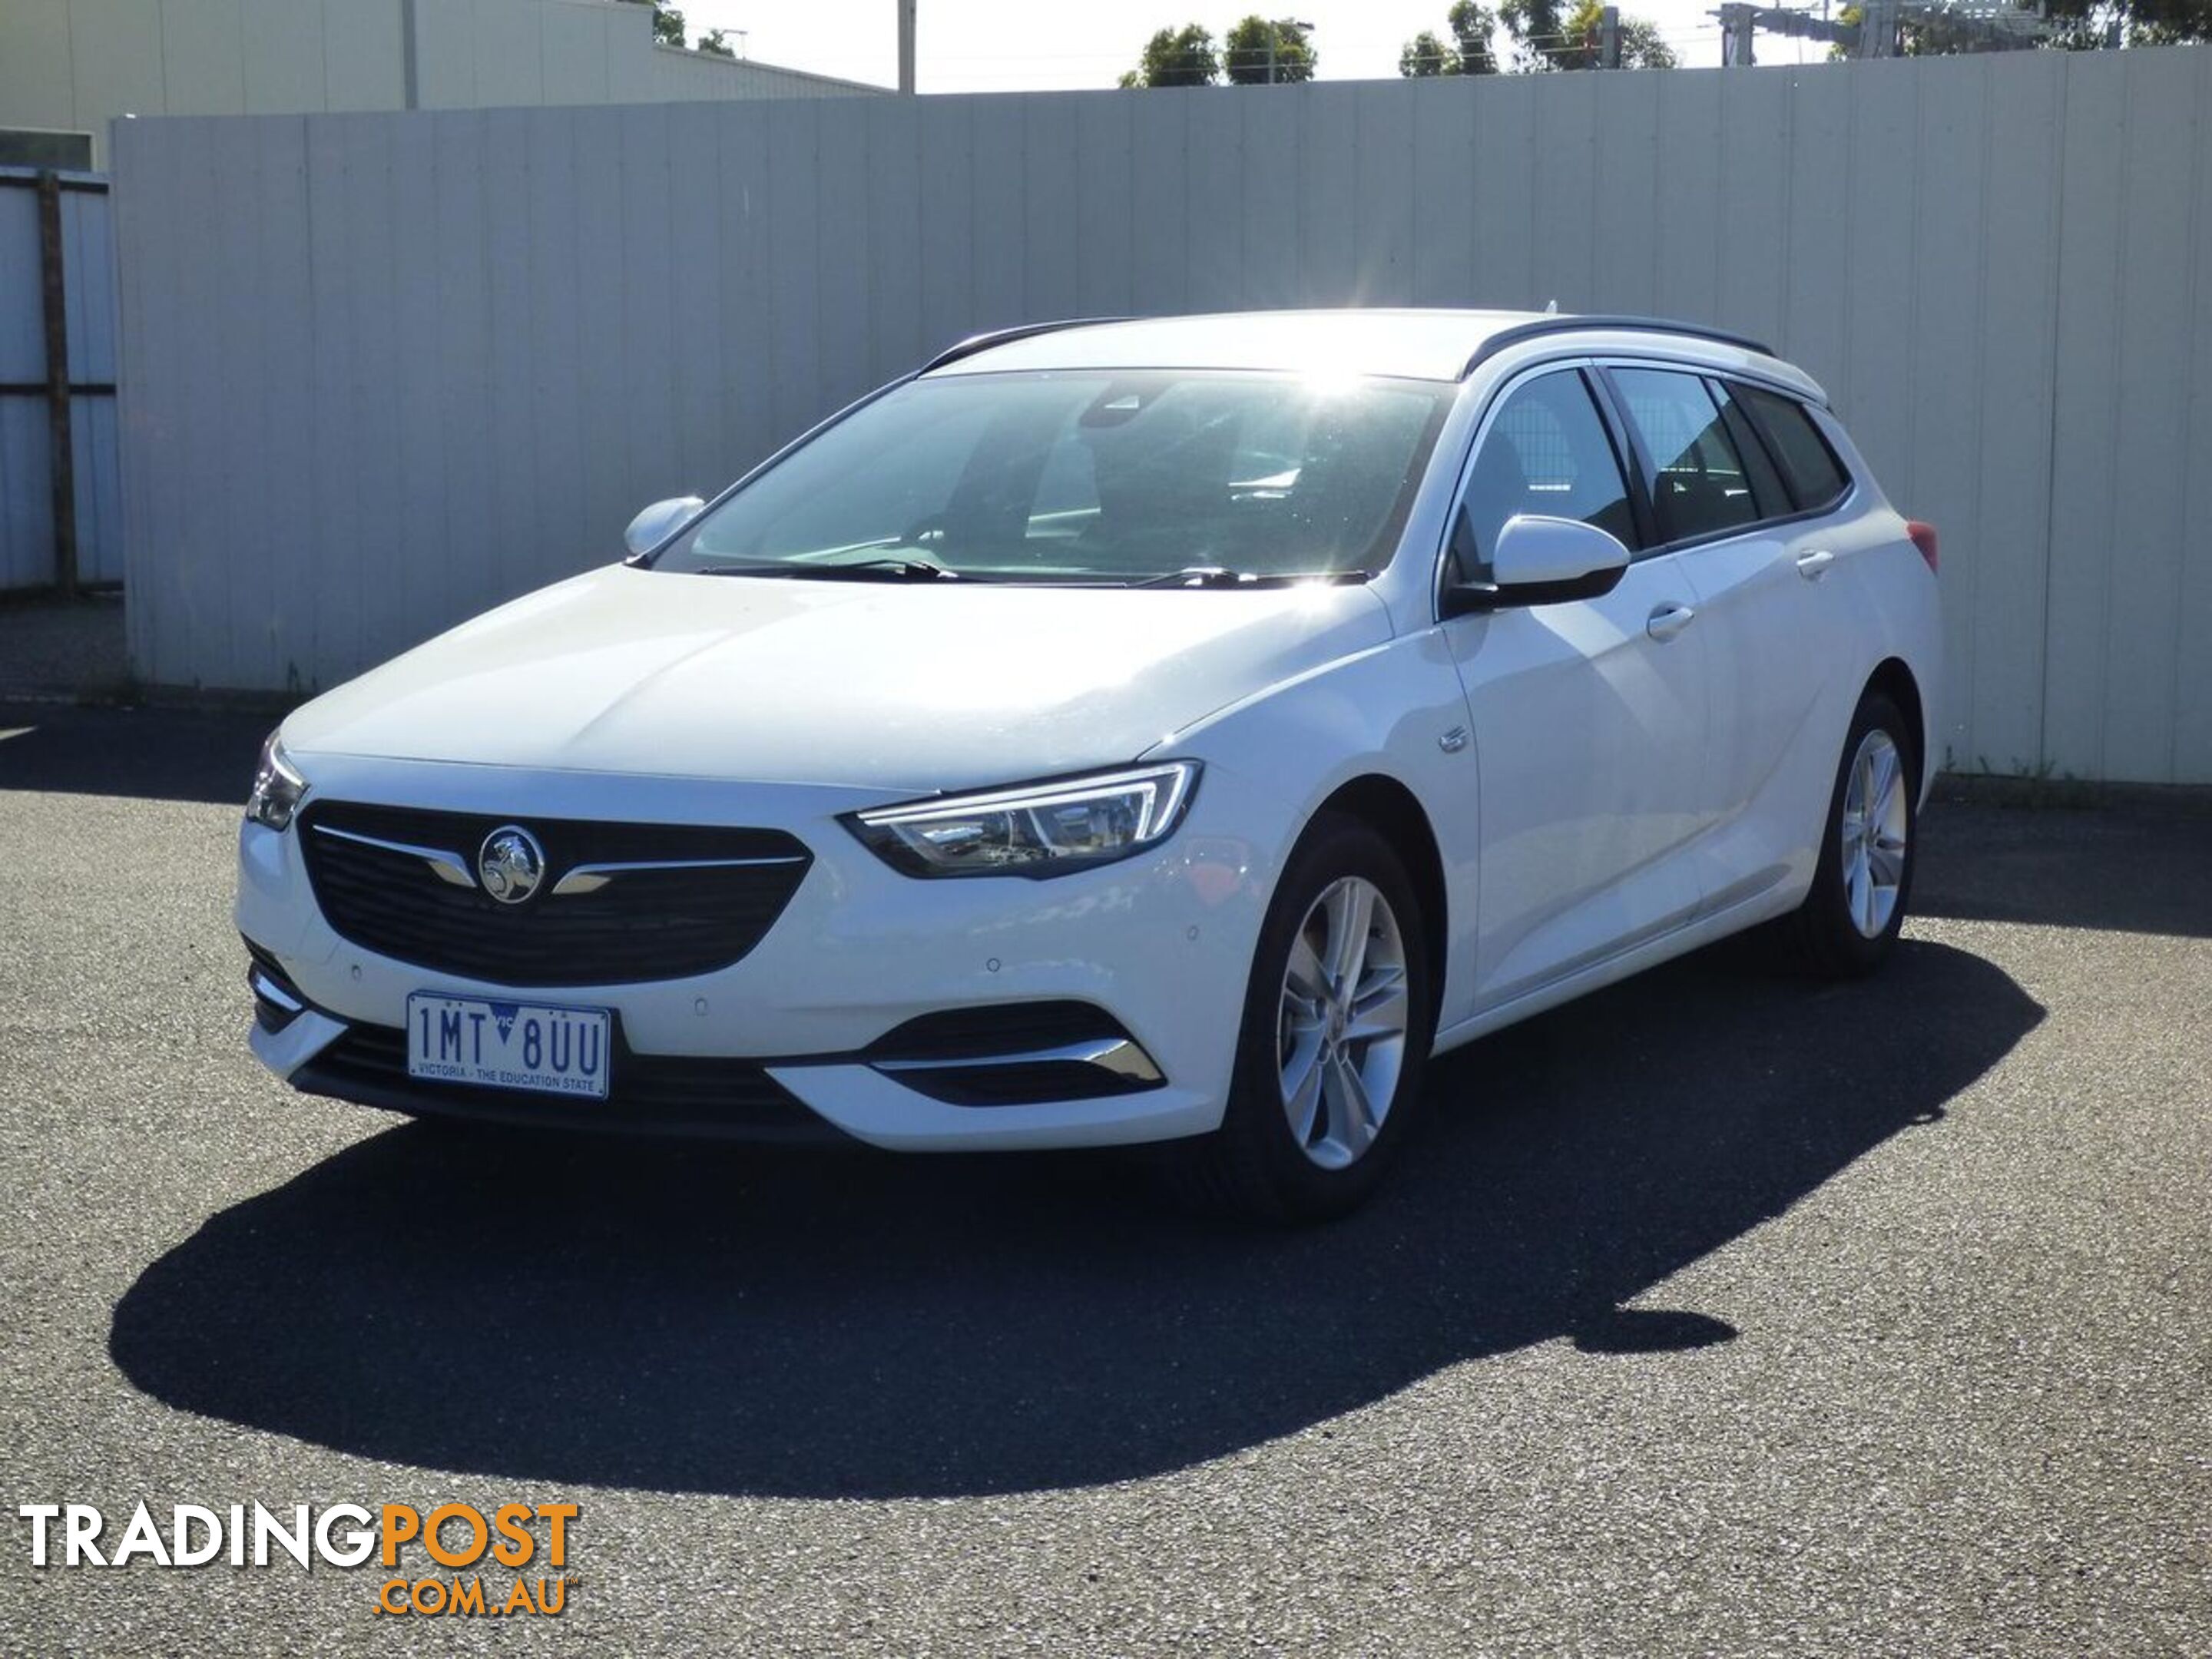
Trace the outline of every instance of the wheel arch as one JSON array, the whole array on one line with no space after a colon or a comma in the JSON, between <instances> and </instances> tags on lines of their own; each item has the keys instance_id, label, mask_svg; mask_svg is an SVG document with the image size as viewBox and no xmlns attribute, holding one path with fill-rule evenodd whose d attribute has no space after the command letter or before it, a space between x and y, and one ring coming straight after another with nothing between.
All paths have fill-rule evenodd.
<instances>
[{"instance_id":1,"label":"wheel arch","mask_svg":"<svg viewBox=\"0 0 2212 1659\"><path fill-rule=\"evenodd\" d=\"M1929 761L1933 751L1933 734L1928 728L1926 707L1917 677L1902 659L1893 655L1876 665L1863 688L1862 697L1880 691L1897 704L1911 728L1914 744L1914 774L1923 794L1929 782Z\"/></svg>"},{"instance_id":2,"label":"wheel arch","mask_svg":"<svg viewBox=\"0 0 2212 1659\"><path fill-rule=\"evenodd\" d=\"M1401 781L1384 773L1368 772L1341 783L1319 805L1315 816L1333 812L1359 820L1384 837L1402 859L1420 907L1419 924L1429 964L1431 1002L1441 1004L1449 949L1449 896L1440 848L1426 811L1412 789Z\"/></svg>"}]
</instances>

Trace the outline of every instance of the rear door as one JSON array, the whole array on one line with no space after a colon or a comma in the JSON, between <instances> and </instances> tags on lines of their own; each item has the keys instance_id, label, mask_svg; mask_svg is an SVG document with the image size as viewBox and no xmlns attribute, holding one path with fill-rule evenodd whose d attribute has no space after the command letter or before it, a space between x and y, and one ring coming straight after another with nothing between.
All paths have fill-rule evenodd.
<instances>
[{"instance_id":1,"label":"rear door","mask_svg":"<svg viewBox=\"0 0 2212 1659\"><path fill-rule=\"evenodd\" d=\"M1660 536L1694 591L1713 675L1711 707L1700 763L1703 797L1713 817L1698 859L1706 909L1716 911L1778 884L1806 857L1799 797L1808 727L1838 666L1841 622L1822 583L1837 555L1821 539L1825 520L1804 513L1745 403L1746 389L1688 368L1615 363L1607 373L1636 448ZM1822 754L1822 775L1832 774L1835 757Z\"/></svg>"},{"instance_id":2,"label":"rear door","mask_svg":"<svg viewBox=\"0 0 2212 1659\"><path fill-rule=\"evenodd\" d=\"M1481 876L1477 960L1480 1004L1493 1007L1674 928L1696 914L1701 895L1689 851L1704 819L1700 767L1709 698L1705 641L1693 620L1697 596L1674 559L1638 557L1613 591L1596 599L1498 610L1443 623L1470 702L1480 781ZM1606 529L1635 548L1640 540L1619 441L1583 368L1539 370L1506 389L1486 423L1462 487L1475 526L1473 558L1486 563L1498 530L1516 513L1579 519Z\"/></svg>"}]
</instances>

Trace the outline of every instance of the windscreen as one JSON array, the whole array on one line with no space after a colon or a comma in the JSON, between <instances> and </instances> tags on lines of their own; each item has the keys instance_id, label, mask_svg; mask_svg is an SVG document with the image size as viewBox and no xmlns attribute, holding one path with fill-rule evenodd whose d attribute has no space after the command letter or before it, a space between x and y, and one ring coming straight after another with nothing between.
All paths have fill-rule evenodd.
<instances>
[{"instance_id":1,"label":"windscreen","mask_svg":"<svg viewBox=\"0 0 2212 1659\"><path fill-rule=\"evenodd\" d=\"M653 562L658 568L797 574L896 562L937 567L958 575L1004 581L1135 583L1202 567L1280 579L1379 569L1401 528L1453 387L1418 381L1158 372L1102 371L963 375L915 380L866 405L781 460L708 514Z\"/></svg>"}]
</instances>

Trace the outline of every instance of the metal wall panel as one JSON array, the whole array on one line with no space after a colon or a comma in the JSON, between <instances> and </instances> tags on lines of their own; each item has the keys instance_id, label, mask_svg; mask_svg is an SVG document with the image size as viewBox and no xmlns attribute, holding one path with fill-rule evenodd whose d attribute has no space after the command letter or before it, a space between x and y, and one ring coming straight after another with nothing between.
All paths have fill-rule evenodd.
<instances>
[{"instance_id":1,"label":"metal wall panel","mask_svg":"<svg viewBox=\"0 0 2212 1659\"><path fill-rule=\"evenodd\" d=\"M2212 615L2212 52L2200 56L2198 91L2195 99L2194 203L2195 246L2192 257L2191 408L2183 449L2186 495L2181 544L2185 550L2179 617L2183 642L2176 674L2173 775L2179 778L2212 778L2212 648L2207 648L2204 629Z\"/></svg>"},{"instance_id":2,"label":"metal wall panel","mask_svg":"<svg viewBox=\"0 0 2212 1659\"><path fill-rule=\"evenodd\" d=\"M151 680L246 686L328 684L486 604L611 555L630 512L656 496L714 487L809 422L967 331L1044 317L1304 303L1462 304L1654 311L1763 332L1825 383L1895 501L1942 529L1949 659L1940 737L1957 766L2212 782L2212 51L2026 53L1794 68L1182 91L647 106L136 124L122 134L126 511L137 667Z\"/></svg>"},{"instance_id":3,"label":"metal wall panel","mask_svg":"<svg viewBox=\"0 0 2212 1659\"><path fill-rule=\"evenodd\" d=\"M49 411L42 402L31 398L0 398L0 590L45 586L54 581Z\"/></svg>"},{"instance_id":4,"label":"metal wall panel","mask_svg":"<svg viewBox=\"0 0 2212 1659\"><path fill-rule=\"evenodd\" d=\"M118 377L117 317L112 206L107 193L69 190L60 196L66 318L71 380L77 383L113 384ZM124 574L117 409L112 396L73 397L70 408L78 577L84 583L119 583Z\"/></svg>"},{"instance_id":5,"label":"metal wall panel","mask_svg":"<svg viewBox=\"0 0 2212 1659\"><path fill-rule=\"evenodd\" d=\"M0 381L23 382L43 380L46 372L37 196L31 188L0 187L0 295L6 298L0 305ZM33 175L15 171L9 176L27 179Z\"/></svg>"},{"instance_id":6,"label":"metal wall panel","mask_svg":"<svg viewBox=\"0 0 2212 1659\"><path fill-rule=\"evenodd\" d=\"M2184 592L2185 478L2212 459L2188 449L2192 403L2202 404L2207 388L2191 386L2192 323L2202 326L2201 297L2192 267L2191 172L2204 112L2194 106L2199 64L2185 53L2117 58L2110 67L2122 84L2126 121L2119 139L2115 186L2121 210L2118 291L2097 296L2117 306L2118 403L2108 467L2113 507L2098 542L2114 550L2105 636L2101 742L2082 751L2078 769L2127 777L2168 776L2172 770L2177 681L2184 650L2203 651L2206 635L2187 629L2179 604Z\"/></svg>"},{"instance_id":7,"label":"metal wall panel","mask_svg":"<svg viewBox=\"0 0 2212 1659\"><path fill-rule=\"evenodd\" d=\"M132 106L134 112L167 112L171 107L167 99L171 87L193 88L196 102L187 113L238 114L251 112L246 86L246 52L244 31L246 16L241 0L161 0L159 26L161 100ZM87 42L90 52L100 53L105 42L96 34Z\"/></svg>"},{"instance_id":8,"label":"metal wall panel","mask_svg":"<svg viewBox=\"0 0 2212 1659\"><path fill-rule=\"evenodd\" d=\"M47 129L71 128L73 113L70 0L11 0L5 20L5 50L0 50L0 105L9 125Z\"/></svg>"},{"instance_id":9,"label":"metal wall panel","mask_svg":"<svg viewBox=\"0 0 2212 1659\"><path fill-rule=\"evenodd\" d=\"M404 26L399 7L364 6L349 0L323 0L323 99L294 103L292 108L319 108L333 112L393 110L404 105L405 64ZM179 106L179 113L197 112L193 106Z\"/></svg>"},{"instance_id":10,"label":"metal wall panel","mask_svg":"<svg viewBox=\"0 0 2212 1659\"><path fill-rule=\"evenodd\" d=\"M1946 574L1953 725L1972 741L1958 750L1960 764L2014 771L2031 770L2044 753L2044 606L2052 494L2048 483L2054 403L2061 127L2067 59L2039 54L1985 100L1977 228L1981 246L1974 278L1956 315L1974 350L1972 379L1961 379L1972 396L1980 441L1957 476L1970 495L1974 550Z\"/></svg>"},{"instance_id":11,"label":"metal wall panel","mask_svg":"<svg viewBox=\"0 0 2212 1659\"><path fill-rule=\"evenodd\" d=\"M808 97L871 98L882 96L890 89L747 60L736 64L717 57L671 47L655 47L642 55L617 50L610 68L617 81L611 95L617 100L650 101ZM616 24L635 28L632 20L618 15ZM623 44L624 36L613 40L617 49Z\"/></svg>"},{"instance_id":12,"label":"metal wall panel","mask_svg":"<svg viewBox=\"0 0 2212 1659\"><path fill-rule=\"evenodd\" d=\"M239 39L245 113L280 113L322 104L325 84L325 47L323 6L295 0L241 0ZM88 109L87 124L98 123L102 112Z\"/></svg>"},{"instance_id":13,"label":"metal wall panel","mask_svg":"<svg viewBox=\"0 0 2212 1659\"><path fill-rule=\"evenodd\" d=\"M604 0L5 0L0 6L0 106L11 125L79 131L93 136L94 166L108 167L109 124L119 118L402 109L410 106L409 15L415 44L412 107L428 109L559 104L884 95L888 88L656 46L648 9Z\"/></svg>"},{"instance_id":14,"label":"metal wall panel","mask_svg":"<svg viewBox=\"0 0 2212 1659\"><path fill-rule=\"evenodd\" d=\"M49 411L42 393L0 395L0 590L45 586L57 580ZM110 200L102 190L66 189L59 195L69 366L73 383L112 383L117 374L115 295ZM0 382L42 386L47 374L37 195L27 170L9 169L9 184L0 189ZM88 583L120 581L123 565L116 410L110 396L79 395L70 401L79 580ZM88 175L67 175L75 183L97 182Z\"/></svg>"}]
</instances>

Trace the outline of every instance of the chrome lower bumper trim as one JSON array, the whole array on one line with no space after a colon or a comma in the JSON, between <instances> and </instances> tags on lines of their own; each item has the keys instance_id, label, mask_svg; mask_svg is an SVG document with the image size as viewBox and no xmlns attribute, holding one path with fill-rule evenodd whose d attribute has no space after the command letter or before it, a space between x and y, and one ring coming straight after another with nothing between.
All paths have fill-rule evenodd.
<instances>
[{"instance_id":1,"label":"chrome lower bumper trim","mask_svg":"<svg viewBox=\"0 0 2212 1659\"><path fill-rule=\"evenodd\" d=\"M872 1062L876 1069L892 1077L901 1073L946 1071L971 1072L1039 1064L1076 1064L1090 1066L1133 1084L1152 1086L1165 1080L1164 1075L1150 1055L1133 1040L1126 1037L1104 1037L1042 1049L991 1055L910 1060L882 1060Z\"/></svg>"}]
</instances>

